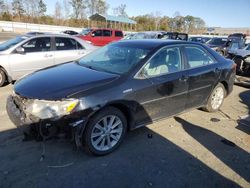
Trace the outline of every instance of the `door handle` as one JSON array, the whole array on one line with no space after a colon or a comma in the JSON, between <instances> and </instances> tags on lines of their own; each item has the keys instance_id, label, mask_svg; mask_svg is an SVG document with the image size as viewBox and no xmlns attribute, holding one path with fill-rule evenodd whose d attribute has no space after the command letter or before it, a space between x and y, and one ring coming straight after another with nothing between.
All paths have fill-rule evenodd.
<instances>
[{"instance_id":1,"label":"door handle","mask_svg":"<svg viewBox=\"0 0 250 188\"><path fill-rule=\"evenodd\" d=\"M180 81L186 82L187 81L189 77L185 75L183 75L179 78L179 82Z\"/></svg>"}]
</instances>

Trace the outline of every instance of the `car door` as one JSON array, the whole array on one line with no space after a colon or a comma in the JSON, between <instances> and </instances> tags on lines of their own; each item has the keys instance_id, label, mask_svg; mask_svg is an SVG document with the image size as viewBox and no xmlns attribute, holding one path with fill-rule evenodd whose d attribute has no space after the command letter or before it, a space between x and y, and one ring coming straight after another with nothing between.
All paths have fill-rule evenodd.
<instances>
[{"instance_id":1,"label":"car door","mask_svg":"<svg viewBox=\"0 0 250 188\"><path fill-rule=\"evenodd\" d=\"M9 57L9 61L10 67L12 74L11 74L13 79L15 80L21 77L22 76L30 73L40 69L54 65L54 58L53 53L51 50L51 38L49 37L36 37L38 38L33 38L21 45L20 47L24 49L24 53L17 53L17 51L16 50L11 53Z\"/></svg>"},{"instance_id":2,"label":"car door","mask_svg":"<svg viewBox=\"0 0 250 188\"><path fill-rule=\"evenodd\" d=\"M111 40L113 39L112 36L112 30L104 29L103 32L103 36L102 45L105 45L113 41Z\"/></svg>"},{"instance_id":3,"label":"car door","mask_svg":"<svg viewBox=\"0 0 250 188\"><path fill-rule=\"evenodd\" d=\"M149 120L149 119L154 120L164 117L167 117L178 113L183 111L186 103L188 86L187 83L187 70L184 70L182 54L180 48L174 46L170 47L164 48L157 52L142 69L143 79L139 79L136 81L137 89L136 94L136 98L140 105L139 106L137 117L137 124L139 124Z\"/></svg>"},{"instance_id":4,"label":"car door","mask_svg":"<svg viewBox=\"0 0 250 188\"><path fill-rule=\"evenodd\" d=\"M123 34L122 31L114 31L115 33L113 40L112 38L113 41L117 41L123 38Z\"/></svg>"},{"instance_id":5,"label":"car door","mask_svg":"<svg viewBox=\"0 0 250 188\"><path fill-rule=\"evenodd\" d=\"M63 63L77 60L83 56L84 56L85 50L83 46L78 42L75 39L67 37L55 37L54 39L55 43L54 50L54 60L55 64L59 64Z\"/></svg>"},{"instance_id":6,"label":"car door","mask_svg":"<svg viewBox=\"0 0 250 188\"><path fill-rule=\"evenodd\" d=\"M205 103L209 96L213 88L217 82L219 78L220 74L220 69L218 69L218 65L215 59L209 52L202 47L197 45L190 46L189 44L189 46L185 46L185 54L187 62L187 67L189 71L188 74L189 74L188 85L188 98L186 106L186 108L189 108L198 107Z\"/></svg>"},{"instance_id":7,"label":"car door","mask_svg":"<svg viewBox=\"0 0 250 188\"><path fill-rule=\"evenodd\" d=\"M103 46L103 30L99 29L98 29L94 31L93 31L91 35L92 39L91 37L91 41L94 45L99 46Z\"/></svg>"}]
</instances>

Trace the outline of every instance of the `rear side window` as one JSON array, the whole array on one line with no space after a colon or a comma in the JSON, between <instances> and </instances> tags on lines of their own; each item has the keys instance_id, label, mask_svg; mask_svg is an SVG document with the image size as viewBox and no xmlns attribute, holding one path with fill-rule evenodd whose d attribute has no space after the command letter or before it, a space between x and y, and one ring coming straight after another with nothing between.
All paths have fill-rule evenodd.
<instances>
[{"instance_id":1,"label":"rear side window","mask_svg":"<svg viewBox=\"0 0 250 188\"><path fill-rule=\"evenodd\" d=\"M202 49L198 47L185 47L186 54L189 68L199 67L202 66L211 64L216 62L214 62L214 61L207 52Z\"/></svg>"},{"instance_id":2,"label":"rear side window","mask_svg":"<svg viewBox=\"0 0 250 188\"><path fill-rule=\"evenodd\" d=\"M108 37L112 36L112 31L108 30L103 30L103 35L104 37Z\"/></svg>"},{"instance_id":3,"label":"rear side window","mask_svg":"<svg viewBox=\"0 0 250 188\"><path fill-rule=\"evenodd\" d=\"M69 38L57 37L55 39L56 50L74 50L78 49L78 45L79 45L77 41L73 39Z\"/></svg>"},{"instance_id":4,"label":"rear side window","mask_svg":"<svg viewBox=\"0 0 250 188\"><path fill-rule=\"evenodd\" d=\"M115 37L123 37L123 33L120 31L115 31Z\"/></svg>"},{"instance_id":5,"label":"rear side window","mask_svg":"<svg viewBox=\"0 0 250 188\"><path fill-rule=\"evenodd\" d=\"M94 34L94 36L98 37L99 36L103 36L103 34L102 30L95 30L95 32L94 30L92 34Z\"/></svg>"},{"instance_id":6,"label":"rear side window","mask_svg":"<svg viewBox=\"0 0 250 188\"><path fill-rule=\"evenodd\" d=\"M26 43L21 46L24 48L24 49L26 53L37 52L43 52L50 51L51 45L51 41L50 37L41 37L33 39L30 40Z\"/></svg>"}]
</instances>

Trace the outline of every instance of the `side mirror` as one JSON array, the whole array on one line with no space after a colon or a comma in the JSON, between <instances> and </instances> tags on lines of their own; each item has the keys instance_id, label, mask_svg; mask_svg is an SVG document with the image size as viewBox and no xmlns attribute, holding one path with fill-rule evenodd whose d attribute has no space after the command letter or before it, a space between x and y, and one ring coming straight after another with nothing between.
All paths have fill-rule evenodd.
<instances>
[{"instance_id":1,"label":"side mirror","mask_svg":"<svg viewBox=\"0 0 250 188\"><path fill-rule=\"evenodd\" d=\"M93 37L95 37L95 34L93 33L90 35Z\"/></svg>"},{"instance_id":2,"label":"side mirror","mask_svg":"<svg viewBox=\"0 0 250 188\"><path fill-rule=\"evenodd\" d=\"M21 54L25 54L25 51L23 47L17 47L16 49L16 53Z\"/></svg>"},{"instance_id":3,"label":"side mirror","mask_svg":"<svg viewBox=\"0 0 250 188\"><path fill-rule=\"evenodd\" d=\"M145 69L142 70L138 73L136 74L135 78L138 79L147 79L148 77L148 75Z\"/></svg>"}]
</instances>

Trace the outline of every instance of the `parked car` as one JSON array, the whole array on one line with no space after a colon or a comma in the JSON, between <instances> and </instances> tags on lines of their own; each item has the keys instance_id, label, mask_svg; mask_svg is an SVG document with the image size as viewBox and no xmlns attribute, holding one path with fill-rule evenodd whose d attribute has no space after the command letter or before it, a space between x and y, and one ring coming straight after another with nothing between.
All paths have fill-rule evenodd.
<instances>
[{"instance_id":1,"label":"parked car","mask_svg":"<svg viewBox=\"0 0 250 188\"><path fill-rule=\"evenodd\" d=\"M129 39L161 39L163 35L164 32L152 31L146 31L142 32L138 32L131 36L132 37L126 38Z\"/></svg>"},{"instance_id":2,"label":"parked car","mask_svg":"<svg viewBox=\"0 0 250 188\"><path fill-rule=\"evenodd\" d=\"M103 46L111 42L116 41L117 41L123 38L123 33L121 30L109 29L84 29L80 35L78 35L78 37L84 40L90 41L93 45L99 46Z\"/></svg>"},{"instance_id":3,"label":"parked car","mask_svg":"<svg viewBox=\"0 0 250 188\"><path fill-rule=\"evenodd\" d=\"M132 32L130 33L126 33L123 38L123 40L130 39L136 34L136 32Z\"/></svg>"},{"instance_id":4,"label":"parked car","mask_svg":"<svg viewBox=\"0 0 250 188\"><path fill-rule=\"evenodd\" d=\"M205 43L211 39L211 37L196 36L194 37L189 37L189 39L188 40L192 42L197 42L205 44L203 43Z\"/></svg>"},{"instance_id":5,"label":"parked car","mask_svg":"<svg viewBox=\"0 0 250 188\"><path fill-rule=\"evenodd\" d=\"M181 40L187 40L188 38L188 34L184 33L173 32L157 31L146 31L144 32L140 32L136 33L131 37L128 39L164 39Z\"/></svg>"},{"instance_id":6,"label":"parked car","mask_svg":"<svg viewBox=\"0 0 250 188\"><path fill-rule=\"evenodd\" d=\"M70 35L79 35L79 33L75 31L71 30L64 30L66 31L62 31L62 33Z\"/></svg>"},{"instance_id":7,"label":"parked car","mask_svg":"<svg viewBox=\"0 0 250 188\"><path fill-rule=\"evenodd\" d=\"M12 39L0 44L0 86L2 86L7 82L11 82L18 79L23 76L30 73L49 66L55 65L69 61L76 60L80 58L90 52L96 49L94 46L84 41L74 37L62 35L49 34L47 35L28 35L18 36Z\"/></svg>"},{"instance_id":8,"label":"parked car","mask_svg":"<svg viewBox=\"0 0 250 188\"><path fill-rule=\"evenodd\" d=\"M237 65L237 74L243 76L250 76L250 44L249 44L243 49L233 49L229 51L229 53L228 57L230 57Z\"/></svg>"},{"instance_id":9,"label":"parked car","mask_svg":"<svg viewBox=\"0 0 250 188\"><path fill-rule=\"evenodd\" d=\"M206 45L210 47L212 49L219 53L220 55L224 56L224 53L222 49L223 49L224 47L225 49L228 44L228 38L224 37L215 37L206 42Z\"/></svg>"},{"instance_id":10,"label":"parked car","mask_svg":"<svg viewBox=\"0 0 250 188\"><path fill-rule=\"evenodd\" d=\"M71 128L76 143L83 146L87 152L97 155L105 155L115 150L121 143L127 131L135 129L157 120L178 114L188 109L203 107L206 111L213 112L219 110L225 97L232 92L235 73L235 64L230 60L226 59L206 46L200 44L181 41L151 40L122 40L99 49L75 62L67 63L36 72L23 78L15 83L13 95L9 96L7 102L7 111L10 118L16 126L33 124L41 135L48 134L51 127L64 126L63 130Z\"/></svg>"},{"instance_id":11,"label":"parked car","mask_svg":"<svg viewBox=\"0 0 250 188\"><path fill-rule=\"evenodd\" d=\"M183 40L187 41L188 39L188 34L184 33L174 32L164 32L161 38L162 39L166 39L179 40Z\"/></svg>"}]
</instances>

